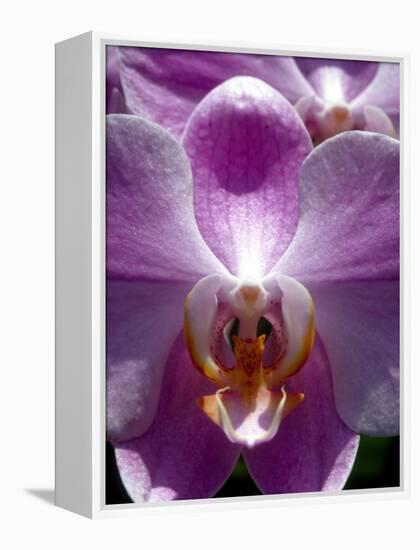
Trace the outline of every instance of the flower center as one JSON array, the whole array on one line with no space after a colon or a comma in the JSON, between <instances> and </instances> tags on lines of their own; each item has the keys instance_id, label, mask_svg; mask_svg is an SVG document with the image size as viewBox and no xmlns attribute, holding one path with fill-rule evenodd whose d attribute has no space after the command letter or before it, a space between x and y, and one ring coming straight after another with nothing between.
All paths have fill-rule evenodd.
<instances>
[{"instance_id":1,"label":"flower center","mask_svg":"<svg viewBox=\"0 0 420 550\"><path fill-rule=\"evenodd\" d=\"M361 130L379 132L395 138L397 134L392 122L386 113L381 109L377 107L368 105L364 107L363 112L356 115L352 111L351 104L349 104L339 95L330 94L323 99L314 95L305 96L299 99L295 105L296 110L302 119L314 143L317 144L344 131L353 130Z\"/></svg>"},{"instance_id":2,"label":"flower center","mask_svg":"<svg viewBox=\"0 0 420 550\"><path fill-rule=\"evenodd\" d=\"M319 142L345 131L350 130L354 128L354 121L348 105L344 103L333 104L326 107L325 110L318 115L319 137L318 135Z\"/></svg>"},{"instance_id":3,"label":"flower center","mask_svg":"<svg viewBox=\"0 0 420 550\"><path fill-rule=\"evenodd\" d=\"M306 126L314 142L318 143L341 132L354 129L356 125L349 106L344 100L335 98L327 102L315 96L305 96L296 103L295 107Z\"/></svg>"},{"instance_id":4,"label":"flower center","mask_svg":"<svg viewBox=\"0 0 420 550\"><path fill-rule=\"evenodd\" d=\"M249 446L268 441L276 435L282 419L294 409L303 399L303 394L286 392L287 380L298 372L306 361L312 348L314 336L314 314L312 300L308 291L294 279L283 276L273 276L260 282L249 280L242 281L235 278L224 278L219 275L210 275L197 283L185 301L184 330L187 347L195 367L219 388L215 394L201 397L197 403L209 417L222 428L231 441Z\"/></svg>"}]
</instances>

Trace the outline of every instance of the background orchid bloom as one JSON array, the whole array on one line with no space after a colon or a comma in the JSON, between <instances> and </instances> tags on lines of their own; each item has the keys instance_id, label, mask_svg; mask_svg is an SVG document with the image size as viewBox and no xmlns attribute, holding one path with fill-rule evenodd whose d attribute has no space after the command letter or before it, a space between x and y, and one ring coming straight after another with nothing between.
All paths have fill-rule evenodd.
<instances>
[{"instance_id":1,"label":"background orchid bloom","mask_svg":"<svg viewBox=\"0 0 420 550\"><path fill-rule=\"evenodd\" d=\"M343 131L357 129L381 133L396 138L399 127L399 63L380 63L361 61L348 61L307 58L296 58L296 63L312 88L310 93L300 98L296 104L296 108L304 121L315 142L320 142Z\"/></svg>"},{"instance_id":2,"label":"background orchid bloom","mask_svg":"<svg viewBox=\"0 0 420 550\"><path fill-rule=\"evenodd\" d=\"M232 78L208 94L196 107L187 123L182 144L161 127L137 116L112 114L107 119L107 428L123 483L134 502L203 498L214 495L230 474L241 452L253 479L265 494L342 489L357 452L358 434L389 435L399 433L399 144L395 139L367 132L347 132L330 139L311 152L311 140L294 108L276 90L256 78ZM232 374L229 358L240 367L245 343L250 344L262 374L256 387L257 414L241 394L245 386L231 384L224 395L223 376ZM272 326L263 351L240 330L255 332L257 315L267 316ZM228 336L233 318L239 319L239 334L233 358ZM266 371L262 351L273 354L275 367ZM311 305L315 312L315 334L311 322ZM305 330L313 336L310 342L303 337Z\"/></svg>"},{"instance_id":3,"label":"background orchid bloom","mask_svg":"<svg viewBox=\"0 0 420 550\"><path fill-rule=\"evenodd\" d=\"M252 76L263 80L279 91L296 107L316 144L342 131L357 129L383 133L395 138L399 129L399 65L395 63L384 63L360 61L349 61L249 54L128 47L108 47L108 97L111 98L108 112L127 112L146 117L172 132L177 137L181 136L191 113L200 100L216 86L233 76Z\"/></svg>"}]
</instances>

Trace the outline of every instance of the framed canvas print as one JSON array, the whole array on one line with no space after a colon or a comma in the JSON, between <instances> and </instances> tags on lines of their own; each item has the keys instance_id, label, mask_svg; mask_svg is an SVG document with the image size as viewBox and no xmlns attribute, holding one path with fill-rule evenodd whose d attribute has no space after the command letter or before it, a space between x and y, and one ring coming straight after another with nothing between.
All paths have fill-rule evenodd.
<instances>
[{"instance_id":1,"label":"framed canvas print","mask_svg":"<svg viewBox=\"0 0 420 550\"><path fill-rule=\"evenodd\" d=\"M400 292L402 272L400 140L404 144L403 94L405 57L238 46L147 43L90 33L59 43L56 48L56 204L57 234L56 504L91 517L159 506L245 502L301 496L339 498L352 494L366 499L371 492L400 494L406 489L403 446L404 374L402 326L404 294Z\"/></svg>"}]
</instances>

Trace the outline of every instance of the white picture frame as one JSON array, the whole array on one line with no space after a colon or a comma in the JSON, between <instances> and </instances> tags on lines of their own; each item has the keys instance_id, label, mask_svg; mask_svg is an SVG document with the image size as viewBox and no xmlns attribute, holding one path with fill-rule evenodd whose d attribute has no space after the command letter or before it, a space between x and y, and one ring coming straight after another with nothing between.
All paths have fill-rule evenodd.
<instances>
[{"instance_id":1,"label":"white picture frame","mask_svg":"<svg viewBox=\"0 0 420 550\"><path fill-rule=\"evenodd\" d=\"M402 498L409 493L408 434L407 420L409 403L408 387L409 373L406 354L409 299L408 273L404 251L408 220L407 156L405 148L407 91L406 81L408 58L406 54L393 55L364 52L321 51L265 45L256 47L244 44L191 44L152 42L122 38L102 33L90 32L56 44L56 505L91 518L123 514L159 513L159 508L200 506L204 507L221 506L227 508L246 506L264 506L283 505L301 498L334 502L340 499L363 499ZM400 64L401 83L401 267L402 287L400 320L401 332L401 483L399 488L348 491L337 493L312 493L255 497L237 497L220 500L182 501L164 504L131 504L105 505L105 125L105 48L112 45L135 46L268 54L396 62Z\"/></svg>"}]
</instances>

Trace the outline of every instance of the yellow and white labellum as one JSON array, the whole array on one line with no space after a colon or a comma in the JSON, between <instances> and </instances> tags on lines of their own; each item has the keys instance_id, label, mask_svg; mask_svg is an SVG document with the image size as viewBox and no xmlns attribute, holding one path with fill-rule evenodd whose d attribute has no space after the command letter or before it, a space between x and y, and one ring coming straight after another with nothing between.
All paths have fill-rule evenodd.
<instances>
[{"instance_id":1,"label":"yellow and white labellum","mask_svg":"<svg viewBox=\"0 0 420 550\"><path fill-rule=\"evenodd\" d=\"M197 403L211 420L220 426L230 441L250 447L271 440L276 434L283 419L299 405L304 397L302 393L292 393L287 391L287 380L297 372L306 361L312 348L314 337L314 311L311 297L306 288L292 278L281 276L274 276L261 281L230 279L217 275L211 275L198 282L186 299L184 313L184 329L186 344L193 362L202 374L219 387L215 394L201 397ZM265 320L266 333L259 334L261 320ZM237 335L232 332L236 323Z\"/></svg>"}]
</instances>

